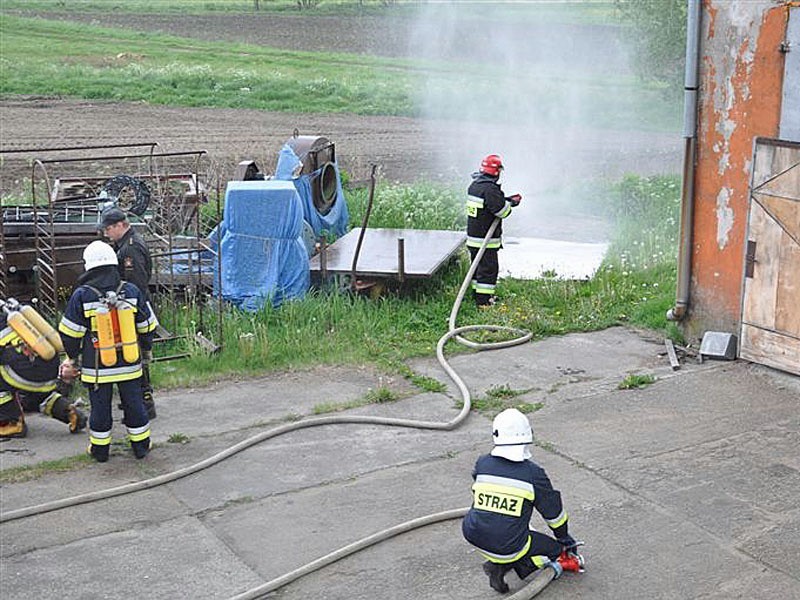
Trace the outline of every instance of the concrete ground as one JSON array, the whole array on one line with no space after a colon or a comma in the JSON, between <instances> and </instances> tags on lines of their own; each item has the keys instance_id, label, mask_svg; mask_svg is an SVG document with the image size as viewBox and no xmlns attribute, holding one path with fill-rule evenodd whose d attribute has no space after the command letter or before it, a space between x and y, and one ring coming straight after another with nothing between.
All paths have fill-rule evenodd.
<instances>
[{"instance_id":1,"label":"concrete ground","mask_svg":"<svg viewBox=\"0 0 800 600\"><path fill-rule=\"evenodd\" d=\"M658 599L800 598L800 379L746 362L686 361L673 372L660 342L619 327L600 332L570 335L491 352L458 354L450 361L477 399L502 386L522 393L517 401L543 404L531 417L537 442L533 453L562 493L575 537L585 540L586 573L568 574L545 589L539 598ZM314 427L267 440L199 473L153 489L0 524L0 596L24 599L164 598L229 599L356 540L410 519L470 504L471 465L490 445L490 416L474 412L452 432L351 424ZM153 432L157 447L144 461L135 461L123 445L115 446L108 464L89 464L64 473L46 468L40 477L0 485L0 509L4 512L143 479L190 465L290 419L312 416L315 404L356 401L372 389L389 386L403 399L344 411L447 422L458 413L458 395L435 359L413 360L412 369L448 384L447 394L421 393L406 382L366 368L326 368L159 394ZM462 539L458 519L412 531L374 546L291 583L269 597L286 599L500 599L488 586L479 557ZM69 435L62 424L32 415L29 438L0 443L2 470L82 453L86 437ZM656 382L640 389L618 390L618 384L630 373L655 375ZM513 574L507 576L513 591L522 585Z\"/></svg>"}]
</instances>

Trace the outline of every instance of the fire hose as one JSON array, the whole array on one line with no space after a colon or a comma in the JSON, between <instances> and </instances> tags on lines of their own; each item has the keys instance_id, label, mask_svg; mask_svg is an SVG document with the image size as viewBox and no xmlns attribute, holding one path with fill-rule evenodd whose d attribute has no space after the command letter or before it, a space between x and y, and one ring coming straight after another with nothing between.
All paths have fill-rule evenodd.
<instances>
[{"instance_id":1,"label":"fire hose","mask_svg":"<svg viewBox=\"0 0 800 600\"><path fill-rule=\"evenodd\" d=\"M455 327L456 318L475 271L499 222L499 217L492 224L463 281L451 310L447 332L437 341L436 356L441 366L457 387L463 399L463 405L458 415L449 421L442 422L359 415L342 415L313 418L283 425L252 436L202 461L177 470L144 480L6 512L0 515L0 524L54 511L149 489L178 480L206 469L248 448L267 440L295 430L334 424L364 424L451 431L465 420L471 409L471 395L465 384L444 357L444 346L451 339L476 350L496 349L518 345L531 340L532 333L518 328L495 325L471 325ZM468 511L467 507L432 514L406 522L376 533L346 546L286 574L236 596L230 600L241 600L258 598L310 573L361 550L402 533L438 522L460 518ZM507 600L526 600L535 596L554 578L552 569L545 569L527 585L511 596ZM468 340L462 335L474 331L506 332L517 336L504 341L484 343Z\"/></svg>"}]
</instances>

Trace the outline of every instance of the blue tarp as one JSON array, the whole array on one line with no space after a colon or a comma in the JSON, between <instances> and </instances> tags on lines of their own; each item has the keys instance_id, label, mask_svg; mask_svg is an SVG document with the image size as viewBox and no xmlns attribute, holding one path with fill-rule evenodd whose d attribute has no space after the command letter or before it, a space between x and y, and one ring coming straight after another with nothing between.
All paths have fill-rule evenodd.
<instances>
[{"instance_id":1,"label":"blue tarp","mask_svg":"<svg viewBox=\"0 0 800 600\"><path fill-rule=\"evenodd\" d=\"M303 208L300 196L292 183L287 181L268 180L264 181L230 181L226 189L223 221L210 237L214 243L221 238L222 298L248 311L256 311L269 301L277 308L287 299L302 298L310 286L310 276L308 255L301 237L303 222Z\"/></svg>"},{"instance_id":2,"label":"blue tarp","mask_svg":"<svg viewBox=\"0 0 800 600\"><path fill-rule=\"evenodd\" d=\"M311 187L311 181L318 177L322 169L296 177L292 175L303 164L290 146L286 144L280 151L274 179L291 181L295 186L303 204L303 218L312 228L316 239L325 234L331 234L334 239L343 236L349 229L349 214L341 183L340 172L336 163L332 163L336 175L337 191L337 197L330 210L326 215L320 214L314 206Z\"/></svg>"}]
</instances>

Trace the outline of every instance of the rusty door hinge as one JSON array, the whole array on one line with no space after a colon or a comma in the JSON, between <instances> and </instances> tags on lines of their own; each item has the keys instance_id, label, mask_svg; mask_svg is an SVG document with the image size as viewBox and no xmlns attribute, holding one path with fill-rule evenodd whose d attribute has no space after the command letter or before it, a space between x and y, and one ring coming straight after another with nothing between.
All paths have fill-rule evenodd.
<instances>
[{"instance_id":1,"label":"rusty door hinge","mask_svg":"<svg viewBox=\"0 0 800 600\"><path fill-rule=\"evenodd\" d=\"M756 261L756 249L757 245L756 241L748 240L747 243L745 261L745 278L752 278L754 274L754 269Z\"/></svg>"}]
</instances>

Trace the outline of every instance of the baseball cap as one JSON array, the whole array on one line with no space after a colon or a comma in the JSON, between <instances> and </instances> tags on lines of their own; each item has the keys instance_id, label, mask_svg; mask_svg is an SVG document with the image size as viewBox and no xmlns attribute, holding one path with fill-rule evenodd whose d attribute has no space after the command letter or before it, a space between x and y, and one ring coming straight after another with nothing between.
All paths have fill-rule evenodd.
<instances>
[{"instance_id":1,"label":"baseball cap","mask_svg":"<svg viewBox=\"0 0 800 600\"><path fill-rule=\"evenodd\" d=\"M98 229L102 230L109 226L110 226L127 219L125 212L116 207L106 208L101 214L98 225Z\"/></svg>"}]
</instances>

